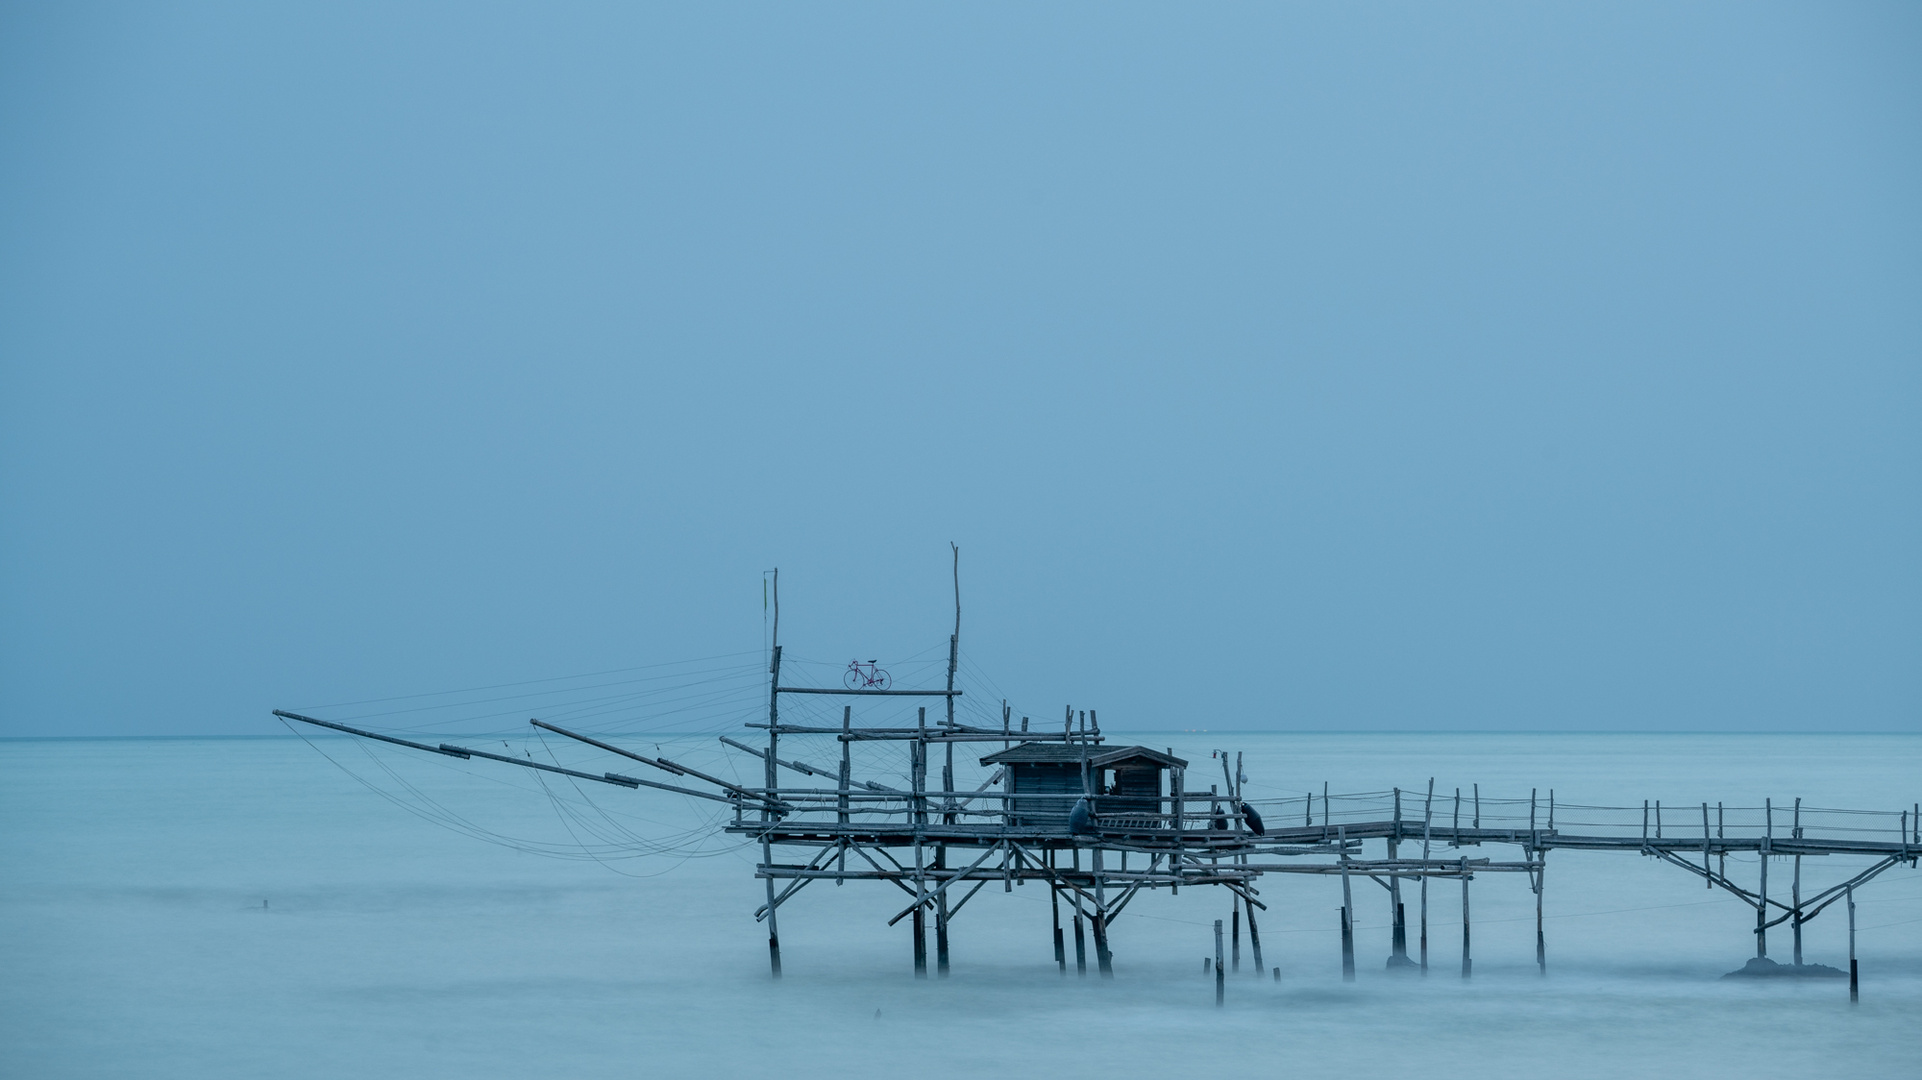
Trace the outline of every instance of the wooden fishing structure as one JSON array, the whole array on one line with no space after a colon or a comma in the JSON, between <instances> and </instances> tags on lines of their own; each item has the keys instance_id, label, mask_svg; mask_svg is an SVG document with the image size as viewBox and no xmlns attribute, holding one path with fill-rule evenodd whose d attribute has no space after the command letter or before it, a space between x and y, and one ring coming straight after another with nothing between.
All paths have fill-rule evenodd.
<instances>
[{"instance_id":1,"label":"wooden fishing structure","mask_svg":"<svg viewBox=\"0 0 1922 1080\"><path fill-rule=\"evenodd\" d=\"M1429 882L1461 883L1461 977L1473 973L1469 886L1480 874L1520 874L1535 896L1535 963L1547 972L1543 880L1550 851L1626 851L1661 860L1752 906L1757 957L1767 957L1768 930L1789 924L1796 968L1802 966L1802 927L1838 900L1846 900L1853 925L1853 892L1896 865L1915 867L1922 850L1922 805L1892 815L1765 804L1759 811L1722 805L1615 807L1556 805L1554 793L1497 801L1472 790L1379 793L1243 800L1240 755L1217 754L1222 778L1190 777L1190 763L1166 749L1106 743L1095 710L1067 707L1059 725L1041 729L1003 704L998 728L957 719L960 608L957 548L955 620L943 687L922 689L878 688L871 674L840 688L784 682L776 573L766 717L746 724L765 740L761 747L723 736L720 742L759 761L762 783L749 786L534 718L532 725L666 775L669 779L582 770L457 745L424 743L278 709L277 717L434 754L493 761L623 788L652 788L725 804L733 809L725 830L758 845L766 899L753 916L766 924L771 973L783 971L778 912L812 882L880 882L902 893L902 906L886 925L908 922L915 975L928 974L928 923L933 923L935 973L949 973L951 925L984 888L1039 885L1051 893L1054 961L1061 972L1088 973L1090 938L1097 975L1113 977L1112 923L1143 891L1221 888L1233 899L1229 951L1222 953L1220 921L1215 923L1217 992L1229 965L1238 972L1244 919L1256 974L1265 971L1256 912L1268 912L1258 882L1269 874L1315 875L1340 879L1339 921L1344 979L1355 979L1356 882L1372 882L1385 889L1391 921L1389 969L1429 970ZM906 789L856 777L856 748L906 750ZM1804 895L1801 860L1821 856L1857 857L1864 863L1844 880ZM824 697L841 700L840 724L797 723L783 715L783 703ZM862 723L855 708L914 700L915 723ZM1730 854L1760 856L1755 888L1733 881L1726 864ZM974 754L988 778L970 790L956 784L956 754ZM1787 900L1768 884L1771 858L1793 863ZM1417 952L1411 958L1404 888L1418 891ZM1495 845L1514 850L1510 857L1472 856L1465 851Z\"/></svg>"}]
</instances>

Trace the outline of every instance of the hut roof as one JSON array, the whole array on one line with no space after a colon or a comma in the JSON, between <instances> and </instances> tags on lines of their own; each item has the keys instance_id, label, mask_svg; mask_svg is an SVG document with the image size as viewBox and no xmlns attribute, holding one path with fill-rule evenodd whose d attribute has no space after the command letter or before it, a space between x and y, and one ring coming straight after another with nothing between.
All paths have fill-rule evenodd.
<instances>
[{"instance_id":1,"label":"hut roof","mask_svg":"<svg viewBox=\"0 0 1922 1080\"><path fill-rule=\"evenodd\" d=\"M1078 764L1085 760L1093 767L1104 767L1132 759L1147 759L1163 767L1187 768L1187 761L1144 746L1108 747L1084 744L1066 744L1054 742L1027 742L980 758L982 765L1017 764Z\"/></svg>"}]
</instances>

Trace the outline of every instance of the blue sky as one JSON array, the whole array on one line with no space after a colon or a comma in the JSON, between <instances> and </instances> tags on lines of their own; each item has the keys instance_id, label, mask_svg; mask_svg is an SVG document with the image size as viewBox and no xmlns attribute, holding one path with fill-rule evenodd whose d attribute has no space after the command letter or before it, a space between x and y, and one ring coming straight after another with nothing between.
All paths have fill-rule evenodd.
<instances>
[{"instance_id":1,"label":"blue sky","mask_svg":"<svg viewBox=\"0 0 1922 1080\"><path fill-rule=\"evenodd\" d=\"M274 733L267 710L761 649L763 570L782 567L784 640L810 658L903 657L946 644L950 540L963 548L964 649L1025 707L1092 702L1114 728L1922 730L1922 10L1908 5L275 5L9 5L0 10L0 735Z\"/></svg>"}]
</instances>

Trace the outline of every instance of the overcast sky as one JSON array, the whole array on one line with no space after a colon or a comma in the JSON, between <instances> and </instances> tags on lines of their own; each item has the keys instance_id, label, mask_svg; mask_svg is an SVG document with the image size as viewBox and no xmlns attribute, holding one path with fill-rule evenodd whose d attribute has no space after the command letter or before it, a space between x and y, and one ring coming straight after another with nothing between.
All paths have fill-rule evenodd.
<instances>
[{"instance_id":1,"label":"overcast sky","mask_svg":"<svg viewBox=\"0 0 1922 1080\"><path fill-rule=\"evenodd\" d=\"M1922 730L1922 9L1913 5L504 5L5 4L0 20L0 735L279 733L269 709L760 650L763 570L781 567L784 642L829 663L943 651L952 620L949 541L962 546L963 650L1025 709L1092 703L1115 728Z\"/></svg>"}]
</instances>

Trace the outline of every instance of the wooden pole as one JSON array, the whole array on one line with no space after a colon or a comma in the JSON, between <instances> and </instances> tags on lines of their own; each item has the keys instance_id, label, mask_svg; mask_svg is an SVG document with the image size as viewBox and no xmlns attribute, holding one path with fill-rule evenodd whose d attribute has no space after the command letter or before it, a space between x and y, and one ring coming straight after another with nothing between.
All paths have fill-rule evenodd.
<instances>
[{"instance_id":1,"label":"wooden pole","mask_svg":"<svg viewBox=\"0 0 1922 1080\"><path fill-rule=\"evenodd\" d=\"M1353 982L1355 978L1355 965L1353 931L1353 908L1349 869L1349 860L1345 850L1345 826L1338 833L1343 852L1340 856L1343 894L1343 904L1341 908L1341 937L1343 976L1344 982Z\"/></svg>"},{"instance_id":2,"label":"wooden pole","mask_svg":"<svg viewBox=\"0 0 1922 1080\"><path fill-rule=\"evenodd\" d=\"M1802 856L1798 854L1793 857L1792 903L1793 962L1798 968L1803 965L1802 928L1803 924L1800 891L1800 875ZM1802 833L1799 818L1801 798L1796 797L1792 822L1792 838L1800 840Z\"/></svg>"},{"instance_id":3,"label":"wooden pole","mask_svg":"<svg viewBox=\"0 0 1922 1080\"><path fill-rule=\"evenodd\" d=\"M1539 975L1546 975L1545 954L1544 916L1543 911L1545 884L1545 852L1538 848L1535 854L1537 865L1534 875L1536 910L1536 951Z\"/></svg>"},{"instance_id":4,"label":"wooden pole","mask_svg":"<svg viewBox=\"0 0 1922 1080\"><path fill-rule=\"evenodd\" d=\"M1073 906L1073 932L1076 958L1077 974L1084 978L1087 972L1086 955L1086 943L1084 931L1083 918L1078 898L1071 898Z\"/></svg>"},{"instance_id":5,"label":"wooden pole","mask_svg":"<svg viewBox=\"0 0 1922 1080\"><path fill-rule=\"evenodd\" d=\"M1172 882L1171 895L1178 895L1182 873L1184 857L1182 839L1185 811L1185 768L1173 767L1170 771L1170 779L1172 802L1172 826L1175 831L1174 840L1174 849L1171 859Z\"/></svg>"},{"instance_id":6,"label":"wooden pole","mask_svg":"<svg viewBox=\"0 0 1922 1080\"><path fill-rule=\"evenodd\" d=\"M914 975L916 979L925 979L927 975L927 956L925 930L925 905L916 904L912 917L912 936Z\"/></svg>"},{"instance_id":7,"label":"wooden pole","mask_svg":"<svg viewBox=\"0 0 1922 1080\"><path fill-rule=\"evenodd\" d=\"M1702 805L1702 815L1704 831L1703 851L1704 859L1703 875L1706 889L1713 891L1714 884L1710 876L1711 868L1711 843L1710 826L1707 805L1705 801Z\"/></svg>"},{"instance_id":8,"label":"wooden pole","mask_svg":"<svg viewBox=\"0 0 1922 1080\"><path fill-rule=\"evenodd\" d=\"M1765 799L1766 826L1760 856L1760 873L1759 900L1756 905L1757 924L1756 929L1757 957L1766 957L1767 901L1767 888L1772 828L1772 800Z\"/></svg>"},{"instance_id":9,"label":"wooden pole","mask_svg":"<svg viewBox=\"0 0 1922 1080\"><path fill-rule=\"evenodd\" d=\"M1354 982L1356 977L1353 948L1353 931L1348 907L1345 905L1337 909L1340 923L1342 958L1342 976L1344 982Z\"/></svg>"},{"instance_id":10,"label":"wooden pole","mask_svg":"<svg viewBox=\"0 0 1922 1080\"><path fill-rule=\"evenodd\" d=\"M838 781L837 823L845 827L850 823L851 755L852 740L842 739ZM844 735L851 731L851 705L845 706L842 729ZM846 841L844 840L838 858L838 869L844 874L846 867ZM836 878L837 887L844 883L844 878Z\"/></svg>"},{"instance_id":11,"label":"wooden pole","mask_svg":"<svg viewBox=\"0 0 1922 1080\"><path fill-rule=\"evenodd\" d=\"M1401 894L1401 876L1392 873L1388 875L1391 924L1391 952L1388 967L1408 966L1405 915ZM1398 859L1398 846L1401 828L1401 792L1397 786L1393 791L1393 830L1386 840L1387 856L1391 861Z\"/></svg>"},{"instance_id":12,"label":"wooden pole","mask_svg":"<svg viewBox=\"0 0 1922 1080\"><path fill-rule=\"evenodd\" d=\"M1262 953L1255 913L1255 907L1251 904L1245 904L1251 948L1255 972L1257 976L1264 968Z\"/></svg>"},{"instance_id":13,"label":"wooden pole","mask_svg":"<svg viewBox=\"0 0 1922 1080\"><path fill-rule=\"evenodd\" d=\"M1061 976L1065 978L1066 970L1065 945L1060 915L1059 888L1053 881L1051 874L1050 887L1053 916L1053 941L1055 958ZM1053 852L1048 852L1047 857L1052 865Z\"/></svg>"},{"instance_id":14,"label":"wooden pole","mask_svg":"<svg viewBox=\"0 0 1922 1080\"><path fill-rule=\"evenodd\" d=\"M955 628L950 640L950 653L947 671L946 726L951 734L955 726L955 697L953 693L958 669L958 639L961 620L961 608L958 577L958 546L951 542L955 601ZM949 977L949 935L947 898L945 891L937 898L935 917L936 931L937 975L942 978ZM945 760L942 778L944 792L954 792L954 744L949 742L945 744ZM943 797L944 809L943 824L952 826L956 822L954 797L950 794ZM945 869L947 849L944 843L936 847L935 866L937 870Z\"/></svg>"},{"instance_id":15,"label":"wooden pole","mask_svg":"<svg viewBox=\"0 0 1922 1080\"><path fill-rule=\"evenodd\" d=\"M1420 954L1419 961L1420 969L1425 976L1428 968L1428 876L1424 873L1420 879ZM1423 858L1425 862L1430 858L1430 846L1432 827L1432 804L1434 788L1434 780L1431 776L1428 786L1424 815Z\"/></svg>"},{"instance_id":16,"label":"wooden pole","mask_svg":"<svg viewBox=\"0 0 1922 1080\"><path fill-rule=\"evenodd\" d=\"M1223 1005L1225 998L1225 971L1223 963L1223 930L1222 921L1218 919L1214 921L1214 937L1215 949L1214 968L1216 988L1216 1002L1218 1007Z\"/></svg>"},{"instance_id":17,"label":"wooden pole","mask_svg":"<svg viewBox=\"0 0 1922 1080\"><path fill-rule=\"evenodd\" d=\"M946 726L951 729L955 726L955 697L953 693L958 663L958 638L961 621L961 608L958 577L958 546L951 543L953 554L953 569L955 604L955 627L950 642L950 654L947 673ZM950 744L950 766L952 749ZM954 790L951 785L946 790Z\"/></svg>"},{"instance_id":18,"label":"wooden pole","mask_svg":"<svg viewBox=\"0 0 1922 1080\"><path fill-rule=\"evenodd\" d=\"M1461 977L1465 980L1470 978L1472 970L1469 885L1469 875L1467 869L1467 861L1465 857L1461 858L1460 874L1462 885L1462 956Z\"/></svg>"},{"instance_id":19,"label":"wooden pole","mask_svg":"<svg viewBox=\"0 0 1922 1080\"><path fill-rule=\"evenodd\" d=\"M1241 903L1237 897L1231 901L1231 946L1230 957L1233 970L1238 974L1240 967L1240 925Z\"/></svg>"},{"instance_id":20,"label":"wooden pole","mask_svg":"<svg viewBox=\"0 0 1922 1080\"><path fill-rule=\"evenodd\" d=\"M778 568L773 572L772 587L774 615L770 672L768 753L765 763L766 798L772 799L778 784L776 759L779 720L778 707L782 649L778 641ZM779 980L782 970L773 876L766 877L768 940L772 978ZM764 833L762 843L764 864L772 867L771 841ZM763 803L761 821L771 824L775 819L771 804Z\"/></svg>"},{"instance_id":21,"label":"wooden pole","mask_svg":"<svg viewBox=\"0 0 1922 1080\"><path fill-rule=\"evenodd\" d=\"M949 977L949 947L948 900L945 890L936 898L937 975L942 978ZM945 845L937 851L937 868L941 868L945 860Z\"/></svg>"},{"instance_id":22,"label":"wooden pole","mask_svg":"<svg viewBox=\"0 0 1922 1080\"><path fill-rule=\"evenodd\" d=\"M1092 925L1098 973L1104 979L1113 977L1112 962L1107 939L1107 917L1105 891L1104 859L1102 849L1095 847L1091 854L1091 866L1095 890L1095 910L1092 917Z\"/></svg>"},{"instance_id":23,"label":"wooden pole","mask_svg":"<svg viewBox=\"0 0 1922 1080\"><path fill-rule=\"evenodd\" d=\"M1847 908L1849 919L1849 989L1851 1005L1859 1002L1859 970L1856 952L1856 930L1855 907L1852 892L1852 884L1846 888Z\"/></svg>"},{"instance_id":24,"label":"wooden pole","mask_svg":"<svg viewBox=\"0 0 1922 1080\"><path fill-rule=\"evenodd\" d=\"M914 859L914 871L916 902L912 922L914 974L917 979L927 978L926 906L924 902L927 895L923 835L927 824L926 797L927 742L925 736L925 707L919 707L917 729L920 734L909 745L911 756L910 771Z\"/></svg>"},{"instance_id":25,"label":"wooden pole","mask_svg":"<svg viewBox=\"0 0 1922 1080\"><path fill-rule=\"evenodd\" d=\"M1103 910L1097 910L1093 915L1091 920L1099 977L1106 979L1113 979L1112 955L1108 945L1107 916Z\"/></svg>"}]
</instances>

